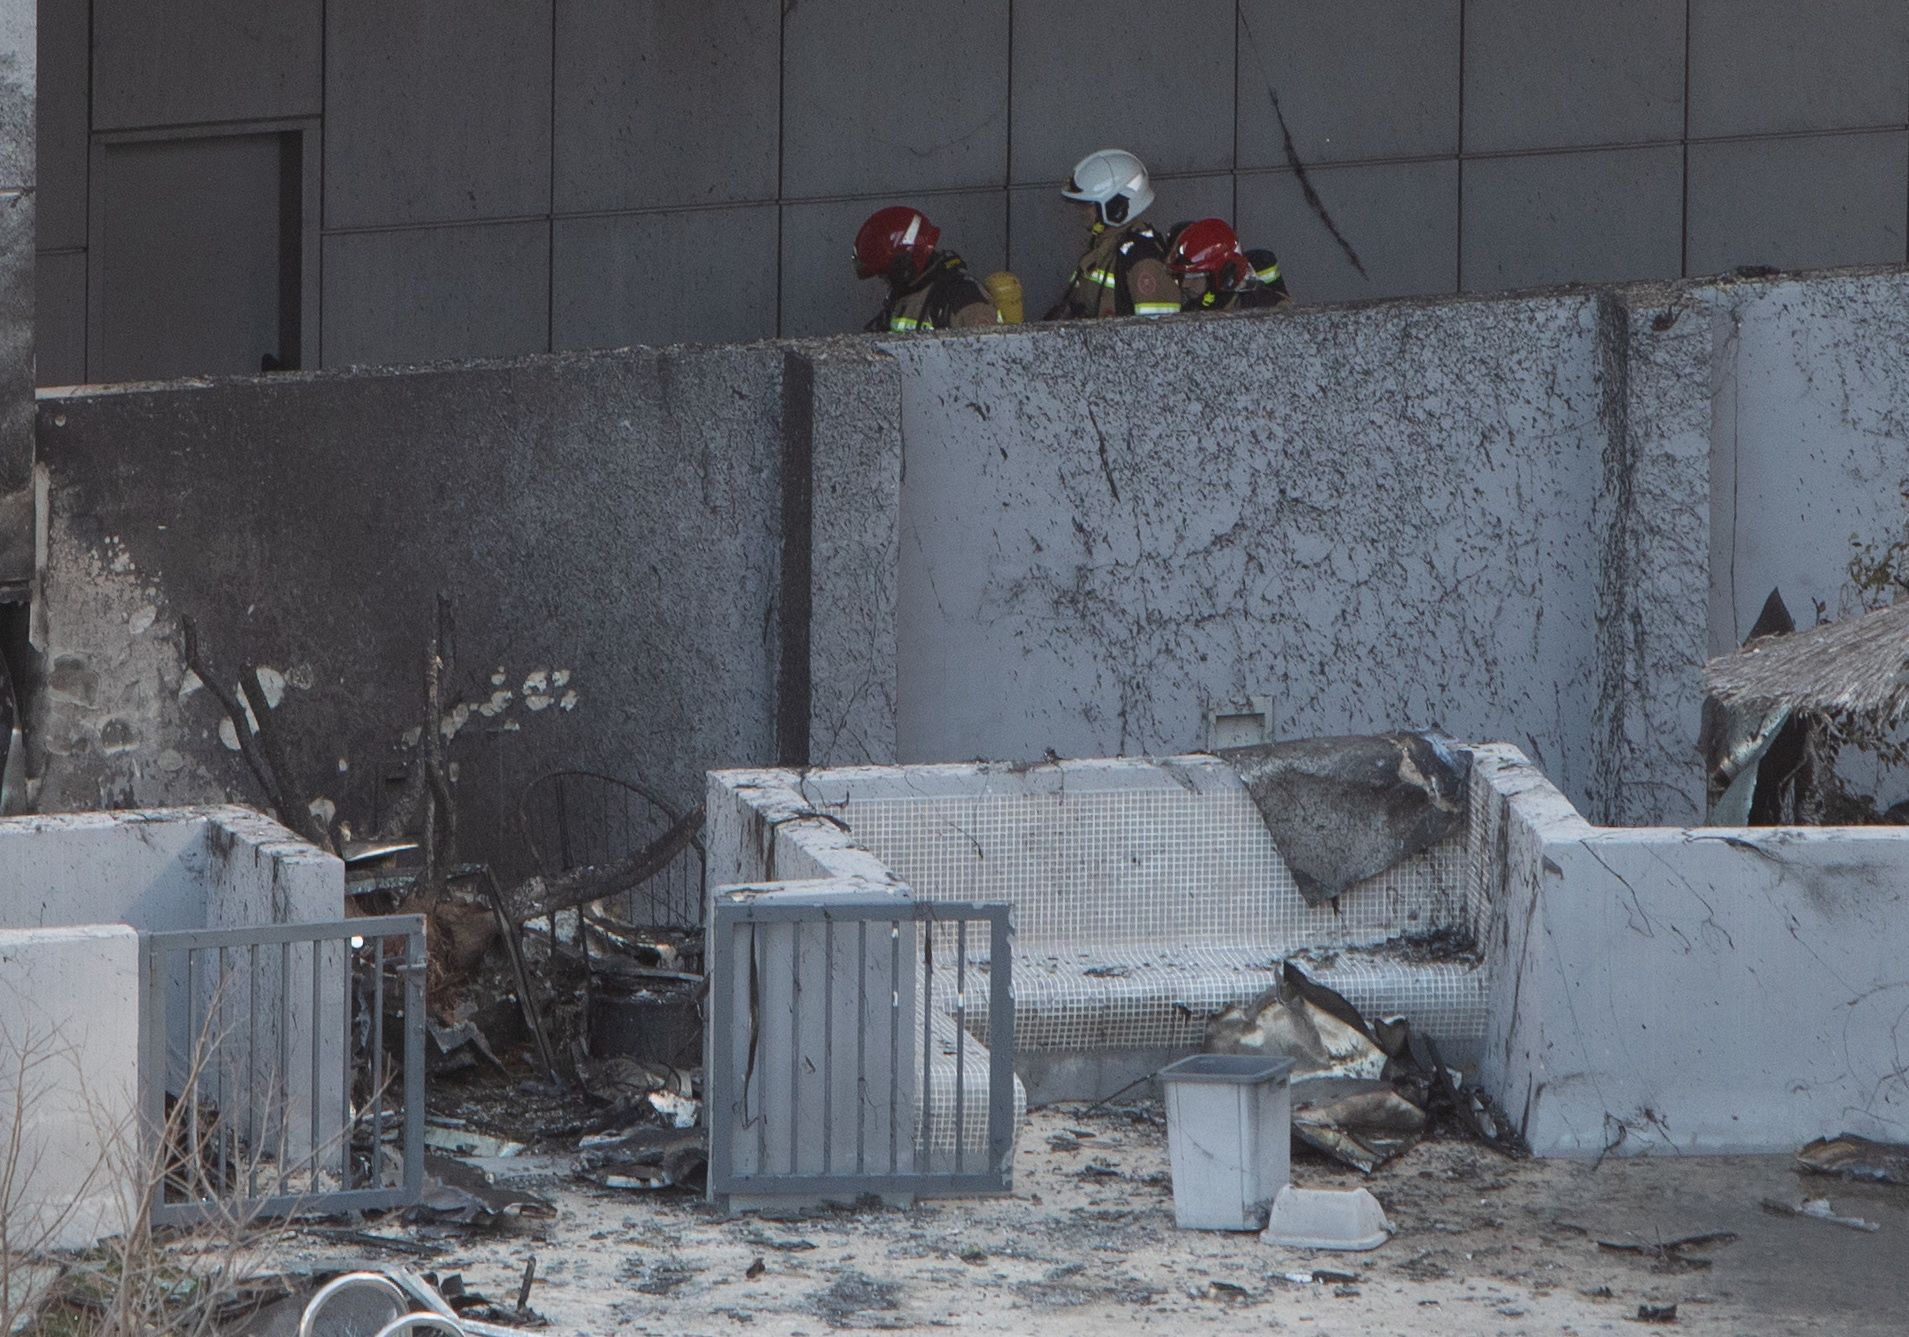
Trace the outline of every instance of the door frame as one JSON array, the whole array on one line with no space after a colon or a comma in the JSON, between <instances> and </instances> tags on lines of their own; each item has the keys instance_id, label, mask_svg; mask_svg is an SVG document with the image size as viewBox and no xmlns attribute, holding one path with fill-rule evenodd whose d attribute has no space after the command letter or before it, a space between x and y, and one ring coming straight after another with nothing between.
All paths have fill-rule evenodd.
<instances>
[{"instance_id":1,"label":"door frame","mask_svg":"<svg viewBox=\"0 0 1909 1337\"><path fill-rule=\"evenodd\" d=\"M221 122L94 132L89 141L87 285L84 362L87 384L99 383L96 337L104 316L105 211L103 207L107 148L128 143L255 136L272 134L296 136L299 155L299 216L297 220L299 271L297 290L296 357L292 365L306 370L317 364L319 345L319 293L322 118L313 116ZM287 319L281 304L281 325Z\"/></svg>"}]
</instances>

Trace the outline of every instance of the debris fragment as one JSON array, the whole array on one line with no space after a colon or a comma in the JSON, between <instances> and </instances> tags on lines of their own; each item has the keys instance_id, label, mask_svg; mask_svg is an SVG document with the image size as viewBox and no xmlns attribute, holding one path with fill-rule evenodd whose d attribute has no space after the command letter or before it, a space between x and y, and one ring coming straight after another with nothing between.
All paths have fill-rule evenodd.
<instances>
[{"instance_id":1,"label":"debris fragment","mask_svg":"<svg viewBox=\"0 0 1909 1337\"><path fill-rule=\"evenodd\" d=\"M1809 1199L1794 1205L1767 1198L1761 1201L1762 1209L1774 1215L1781 1215L1805 1217L1859 1231L1872 1233L1880 1231L1880 1224L1862 1218L1835 1214L1828 1198Z\"/></svg>"},{"instance_id":2,"label":"debris fragment","mask_svg":"<svg viewBox=\"0 0 1909 1337\"><path fill-rule=\"evenodd\" d=\"M515 1217L551 1218L556 1212L551 1202L531 1192L494 1185L482 1172L454 1158L428 1151L425 1158L424 1186L418 1204L406 1210L406 1219L425 1222L434 1221L494 1228Z\"/></svg>"},{"instance_id":3,"label":"debris fragment","mask_svg":"<svg viewBox=\"0 0 1909 1337\"><path fill-rule=\"evenodd\" d=\"M1236 769L1308 905L1322 905L1336 898L1354 883L1373 877L1457 830L1464 820L1471 755L1438 736L1419 733L1394 733L1374 736L1326 737L1222 749L1215 753Z\"/></svg>"},{"instance_id":4,"label":"debris fragment","mask_svg":"<svg viewBox=\"0 0 1909 1337\"><path fill-rule=\"evenodd\" d=\"M1228 1006L1208 1022L1205 1046L1209 1052L1290 1057L1295 1064L1291 1090L1294 1135L1307 1145L1345 1164L1369 1174L1416 1143L1436 1119L1447 1121L1484 1144L1509 1153L1519 1150L1518 1136L1480 1088L1462 1088L1429 1037L1416 1033L1404 1018L1388 1018L1372 1026L1344 996L1311 980L1293 960L1282 963L1280 982L1249 1004Z\"/></svg>"},{"instance_id":5,"label":"debris fragment","mask_svg":"<svg viewBox=\"0 0 1909 1337\"><path fill-rule=\"evenodd\" d=\"M1675 1302L1667 1305L1654 1305L1645 1303L1638 1306L1637 1321L1644 1323L1670 1324L1678 1321L1678 1306Z\"/></svg>"},{"instance_id":6,"label":"debris fragment","mask_svg":"<svg viewBox=\"0 0 1909 1337\"><path fill-rule=\"evenodd\" d=\"M578 1156L579 1173L604 1187L623 1189L656 1189L688 1184L700 1175L706 1162L706 1146L700 1129L679 1130L649 1127L632 1129L610 1137L585 1139Z\"/></svg>"},{"instance_id":7,"label":"debris fragment","mask_svg":"<svg viewBox=\"0 0 1909 1337\"><path fill-rule=\"evenodd\" d=\"M1802 1147L1796 1155L1799 1169L1812 1173L1834 1176L1849 1180L1892 1184L1909 1187L1909 1145L1885 1143L1854 1135L1844 1134L1838 1137L1817 1139Z\"/></svg>"},{"instance_id":8,"label":"debris fragment","mask_svg":"<svg viewBox=\"0 0 1909 1337\"><path fill-rule=\"evenodd\" d=\"M1734 1231L1714 1231L1683 1236L1667 1240L1596 1240L1597 1247L1604 1250L1638 1255L1655 1259L1667 1270L1687 1269L1696 1270L1709 1268L1714 1261L1695 1252L1736 1242L1739 1237Z\"/></svg>"},{"instance_id":9,"label":"debris fragment","mask_svg":"<svg viewBox=\"0 0 1909 1337\"><path fill-rule=\"evenodd\" d=\"M1400 1094L1387 1082L1350 1079L1316 1079L1293 1087L1293 1132L1298 1139L1339 1161L1369 1174L1411 1147L1422 1137L1427 1125L1427 1113Z\"/></svg>"}]
</instances>

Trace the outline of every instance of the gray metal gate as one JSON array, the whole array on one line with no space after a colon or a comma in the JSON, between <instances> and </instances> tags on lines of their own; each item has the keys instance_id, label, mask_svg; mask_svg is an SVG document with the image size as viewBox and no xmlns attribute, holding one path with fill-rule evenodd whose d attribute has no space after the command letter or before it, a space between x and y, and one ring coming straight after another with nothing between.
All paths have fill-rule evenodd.
<instances>
[{"instance_id":1,"label":"gray metal gate","mask_svg":"<svg viewBox=\"0 0 1909 1337\"><path fill-rule=\"evenodd\" d=\"M162 1224L388 1208L417 1202L423 1175L425 942L423 917L409 914L321 923L152 933L142 936L140 1035L140 1106L152 1174L148 1192L152 1222ZM401 1062L387 1060L387 1021L401 1025ZM399 1134L397 1151L386 1148L387 1134Z\"/></svg>"},{"instance_id":2,"label":"gray metal gate","mask_svg":"<svg viewBox=\"0 0 1909 1337\"><path fill-rule=\"evenodd\" d=\"M1010 1186L1015 1120L1010 907L1004 903L912 901L878 893L738 893L716 899L707 956L710 983L709 1042L706 1064L710 1196L723 1200L1004 1193Z\"/></svg>"}]
</instances>

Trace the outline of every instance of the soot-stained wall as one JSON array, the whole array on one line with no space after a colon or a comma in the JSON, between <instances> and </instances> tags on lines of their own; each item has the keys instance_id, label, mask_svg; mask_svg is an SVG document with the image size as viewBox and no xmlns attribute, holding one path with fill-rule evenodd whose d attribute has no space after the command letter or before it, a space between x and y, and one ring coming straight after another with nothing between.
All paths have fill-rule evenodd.
<instances>
[{"instance_id":1,"label":"soot-stained wall","mask_svg":"<svg viewBox=\"0 0 1909 1337\"><path fill-rule=\"evenodd\" d=\"M424 715L424 668L440 591L450 599L454 660L439 724L456 768L466 856L516 858L511 816L524 782L553 767L590 767L649 782L693 803L704 767L770 756L774 743L784 353L761 346L580 355L382 376L334 374L133 388L42 401L39 442L50 485L46 567L35 622L45 658L31 733L41 810L260 796L231 746L237 737L182 661L181 616L198 619L206 653L229 683L246 660L257 665L300 787L363 829L389 798L390 776L412 753Z\"/></svg>"},{"instance_id":2,"label":"soot-stained wall","mask_svg":"<svg viewBox=\"0 0 1909 1337\"><path fill-rule=\"evenodd\" d=\"M195 613L223 675L256 661L306 790L365 822L422 718L422 662L440 589L453 600L455 666L444 697L467 836L500 841L525 780L554 766L593 767L696 801L707 767L1182 751L1203 745L1206 706L1264 694L1278 736L1420 726L1517 743L1596 821L1621 824L1699 821L1701 664L1779 580L1797 612L1843 599L1850 532L1901 533L1905 376L1878 352L1900 336L1908 277L1896 272L1703 285L1672 284L1169 321L545 357L396 373L327 373L53 394L40 402L39 441L49 504L31 759L41 809L258 798L208 697L183 672L179 617Z\"/></svg>"},{"instance_id":3,"label":"soot-stained wall","mask_svg":"<svg viewBox=\"0 0 1909 1337\"><path fill-rule=\"evenodd\" d=\"M1570 795L1600 808L1617 775L1642 769L1677 795L1691 790L1688 762L1593 740L1622 711L1609 697L1625 683L1623 653L1702 615L1703 528L1669 541L1696 554L1696 588L1639 587L1628 554L1661 528L1630 515L1637 503L1703 518L1704 435L1692 439L1698 469L1673 470L1647 498L1630 492L1634 478L1664 474L1658 443L1627 438L1627 396L1662 396L1632 350L1667 337L1615 296L1578 293L1489 302L1410 303L1227 320L1011 333L886 345L903 366L905 473L901 551L898 746L902 759L1174 752L1204 745L1207 707L1267 695L1276 737L1422 727L1527 746ZM1669 682L1630 681L1695 738L1694 650ZM1703 347L1675 351L1696 372L1668 388L1705 400ZM1603 627L1621 621L1636 634L1609 645Z\"/></svg>"}]
</instances>

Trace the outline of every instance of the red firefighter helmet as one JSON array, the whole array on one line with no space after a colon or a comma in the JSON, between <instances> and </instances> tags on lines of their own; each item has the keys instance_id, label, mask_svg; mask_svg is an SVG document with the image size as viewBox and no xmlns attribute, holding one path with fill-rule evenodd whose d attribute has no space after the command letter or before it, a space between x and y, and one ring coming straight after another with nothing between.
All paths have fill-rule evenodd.
<instances>
[{"instance_id":1,"label":"red firefighter helmet","mask_svg":"<svg viewBox=\"0 0 1909 1337\"><path fill-rule=\"evenodd\" d=\"M1167 262L1169 270L1179 277L1192 273L1205 274L1216 288L1228 291L1239 288L1251 270L1251 264L1242 253L1236 233L1223 219L1207 218L1186 225L1179 232L1170 250Z\"/></svg>"},{"instance_id":2,"label":"red firefighter helmet","mask_svg":"<svg viewBox=\"0 0 1909 1337\"><path fill-rule=\"evenodd\" d=\"M856 271L859 278L883 276L896 283L912 281L924 272L938 245L939 230L921 211L908 206L889 206L872 213L857 232L853 252Z\"/></svg>"}]
</instances>

